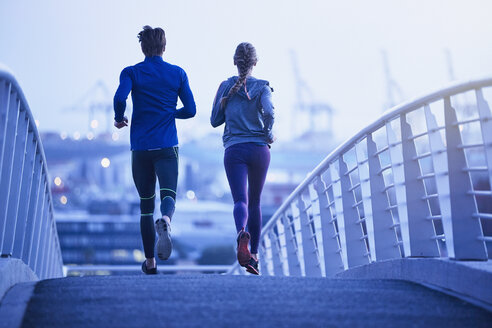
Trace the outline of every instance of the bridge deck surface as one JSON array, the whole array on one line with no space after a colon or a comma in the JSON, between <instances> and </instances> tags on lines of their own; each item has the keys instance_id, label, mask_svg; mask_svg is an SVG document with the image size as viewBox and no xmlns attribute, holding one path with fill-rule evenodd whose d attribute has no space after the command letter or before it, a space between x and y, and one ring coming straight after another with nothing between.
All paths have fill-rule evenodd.
<instances>
[{"instance_id":1,"label":"bridge deck surface","mask_svg":"<svg viewBox=\"0 0 492 328\"><path fill-rule=\"evenodd\" d=\"M406 327L432 326L437 327L490 327L492 317L491 313L460 300L416 284L393 280L362 280L311 278L204 275L160 275L153 276L110 276L72 277L40 281L35 288L24 317L23 327L250 327Z\"/></svg>"}]
</instances>

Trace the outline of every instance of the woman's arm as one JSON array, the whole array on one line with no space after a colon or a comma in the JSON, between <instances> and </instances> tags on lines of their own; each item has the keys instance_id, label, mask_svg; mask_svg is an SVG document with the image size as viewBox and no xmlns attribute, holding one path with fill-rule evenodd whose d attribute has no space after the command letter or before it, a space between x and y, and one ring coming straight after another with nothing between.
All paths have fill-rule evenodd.
<instances>
[{"instance_id":1,"label":"woman's arm","mask_svg":"<svg viewBox=\"0 0 492 328\"><path fill-rule=\"evenodd\" d=\"M272 128L274 123L274 107L272 101L272 93L271 88L267 85L265 85L260 98L261 103L262 107L261 113L263 121L264 127L264 131L267 137L269 143L273 143L274 139L272 132Z\"/></svg>"},{"instance_id":2,"label":"woman's arm","mask_svg":"<svg viewBox=\"0 0 492 328\"><path fill-rule=\"evenodd\" d=\"M183 69L182 74L182 80L181 85L178 96L183 104L182 108L176 110L175 114L175 118L182 119L186 119L194 117L196 114L196 106L192 92L190 88L188 79L186 74Z\"/></svg>"},{"instance_id":3,"label":"woman's arm","mask_svg":"<svg viewBox=\"0 0 492 328\"><path fill-rule=\"evenodd\" d=\"M210 120L211 124L214 128L219 126L225 122L225 112L221 105L221 100L225 93L227 84L225 80L219 87L213 102L213 107Z\"/></svg>"}]
</instances>

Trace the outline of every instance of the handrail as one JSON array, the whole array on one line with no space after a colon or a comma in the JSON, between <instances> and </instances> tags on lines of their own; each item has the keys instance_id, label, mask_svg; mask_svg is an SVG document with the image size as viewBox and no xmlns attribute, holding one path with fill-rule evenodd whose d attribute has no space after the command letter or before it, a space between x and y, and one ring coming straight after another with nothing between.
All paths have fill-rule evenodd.
<instances>
[{"instance_id":1,"label":"handrail","mask_svg":"<svg viewBox=\"0 0 492 328\"><path fill-rule=\"evenodd\" d=\"M21 259L25 264L29 266L39 279L63 276L63 264L56 226L53 214L53 204L46 159L39 134L33 116L23 92L14 75L4 66L0 64L0 240L0 252L2 257L12 257Z\"/></svg>"},{"instance_id":2,"label":"handrail","mask_svg":"<svg viewBox=\"0 0 492 328\"><path fill-rule=\"evenodd\" d=\"M488 180L492 186L492 115L489 107L483 96L482 89L492 86L492 78L483 78L476 80L452 84L448 87L393 107L372 123L335 149L295 188L263 228L260 244L261 265L267 269L267 274L298 275L332 275L356 265L360 265L383 259L413 256L435 257L446 256L457 259L487 260L488 255L479 217L486 218L489 213L479 213L476 203L480 193L474 192L470 177L469 159L462 145L463 136L460 129L478 121L481 127L472 133L482 134L482 142L472 146L482 150L487 162ZM475 92L478 119L457 121L455 109L450 105L452 97L469 91ZM408 123L407 114L421 114L425 127L425 133L412 134L412 128L419 127L415 122ZM431 106L442 100L445 122L444 126L438 126ZM417 152L415 139L427 136L427 153ZM433 195L423 181L433 179ZM233 265L228 273L242 273L238 265ZM430 166L434 174L421 174L425 166ZM383 142L375 132L385 132L386 137ZM442 139L439 131L445 129L446 144ZM432 158L432 165L423 163L426 157ZM382 161L391 163L381 169ZM437 199L438 205L431 203L431 199ZM307 195L310 205L303 202ZM467 192L467 196L460 196L463 190ZM442 224L434 222L438 216ZM395 131L394 122L400 123ZM356 165L348 169L347 163ZM419 147L426 143L420 141ZM445 245L439 242L445 240Z\"/></svg>"}]
</instances>

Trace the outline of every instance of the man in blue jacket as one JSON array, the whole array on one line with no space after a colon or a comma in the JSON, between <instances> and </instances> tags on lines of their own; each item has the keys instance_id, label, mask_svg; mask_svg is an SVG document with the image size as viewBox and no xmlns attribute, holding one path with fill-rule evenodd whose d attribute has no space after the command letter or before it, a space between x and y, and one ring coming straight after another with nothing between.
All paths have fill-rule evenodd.
<instances>
[{"instance_id":1,"label":"man in blue jacket","mask_svg":"<svg viewBox=\"0 0 492 328\"><path fill-rule=\"evenodd\" d=\"M147 274L157 274L156 264L154 256L155 236L156 230L158 235L157 250L160 259L165 260L169 258L172 250L172 245L170 235L170 224L175 206L178 170L178 140L175 119L185 119L194 117L196 113L196 107L186 73L182 68L165 62L162 57L166 44L165 33L163 29L144 26L138 37L145 60L133 66L126 67L121 73L119 86L114 97L115 127L120 129L128 125L128 120L124 115L128 95L131 90L133 105L133 111L130 132L130 136L132 155L132 174L140 199L141 218L140 223L143 243L146 260L142 265L142 271ZM162 218L156 220L154 229L153 215L155 203L155 195L156 175L159 181ZM176 109L178 96L183 104L182 108Z\"/></svg>"}]
</instances>

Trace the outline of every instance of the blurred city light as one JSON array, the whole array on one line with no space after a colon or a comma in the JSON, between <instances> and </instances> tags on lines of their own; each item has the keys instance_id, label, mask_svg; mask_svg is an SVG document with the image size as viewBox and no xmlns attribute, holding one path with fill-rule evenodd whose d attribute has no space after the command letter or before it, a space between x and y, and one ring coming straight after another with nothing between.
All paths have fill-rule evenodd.
<instances>
[{"instance_id":1,"label":"blurred city light","mask_svg":"<svg viewBox=\"0 0 492 328\"><path fill-rule=\"evenodd\" d=\"M128 250L124 249L115 249L111 251L113 257L120 258L126 258L128 255Z\"/></svg>"},{"instance_id":2,"label":"blurred city light","mask_svg":"<svg viewBox=\"0 0 492 328\"><path fill-rule=\"evenodd\" d=\"M145 260L145 256L143 252L142 251L138 249L134 249L133 252L133 257L136 262L143 262L141 261Z\"/></svg>"},{"instance_id":3,"label":"blurred city light","mask_svg":"<svg viewBox=\"0 0 492 328\"><path fill-rule=\"evenodd\" d=\"M60 133L60 137L63 141L64 140L66 139L68 135L67 132L64 131Z\"/></svg>"},{"instance_id":4,"label":"blurred city light","mask_svg":"<svg viewBox=\"0 0 492 328\"><path fill-rule=\"evenodd\" d=\"M36 128L37 126L38 128L40 124L39 120L35 119Z\"/></svg>"},{"instance_id":5,"label":"blurred city light","mask_svg":"<svg viewBox=\"0 0 492 328\"><path fill-rule=\"evenodd\" d=\"M192 200L196 198L195 193L193 190L188 190L186 193L186 197L190 200Z\"/></svg>"},{"instance_id":6,"label":"blurred city light","mask_svg":"<svg viewBox=\"0 0 492 328\"><path fill-rule=\"evenodd\" d=\"M93 140L95 136L94 137L94 133L90 132L88 132L86 136L88 140Z\"/></svg>"},{"instance_id":7,"label":"blurred city light","mask_svg":"<svg viewBox=\"0 0 492 328\"><path fill-rule=\"evenodd\" d=\"M119 140L119 133L115 132L113 132L112 135L112 140L115 141Z\"/></svg>"},{"instance_id":8,"label":"blurred city light","mask_svg":"<svg viewBox=\"0 0 492 328\"><path fill-rule=\"evenodd\" d=\"M79 140L81 135L80 132L76 131L75 133L74 131L73 137L75 140Z\"/></svg>"},{"instance_id":9,"label":"blurred city light","mask_svg":"<svg viewBox=\"0 0 492 328\"><path fill-rule=\"evenodd\" d=\"M55 177L54 182L56 186L60 186L62 183L62 181L60 177Z\"/></svg>"},{"instance_id":10,"label":"blurred city light","mask_svg":"<svg viewBox=\"0 0 492 328\"><path fill-rule=\"evenodd\" d=\"M110 275L111 273L111 271L103 270L97 270L96 272L95 270L95 275L103 276Z\"/></svg>"},{"instance_id":11,"label":"blurred city light","mask_svg":"<svg viewBox=\"0 0 492 328\"><path fill-rule=\"evenodd\" d=\"M105 159L104 157L101 161L101 166L104 168L108 168L110 165L110 161L109 159L105 157Z\"/></svg>"},{"instance_id":12,"label":"blurred city light","mask_svg":"<svg viewBox=\"0 0 492 328\"><path fill-rule=\"evenodd\" d=\"M98 122L98 121L94 119L94 120L91 121L90 125L92 129L96 129L97 128L99 123Z\"/></svg>"},{"instance_id":13,"label":"blurred city light","mask_svg":"<svg viewBox=\"0 0 492 328\"><path fill-rule=\"evenodd\" d=\"M67 201L67 197L63 195L63 196L60 197L60 200L61 204L66 205L68 200Z\"/></svg>"}]
</instances>

